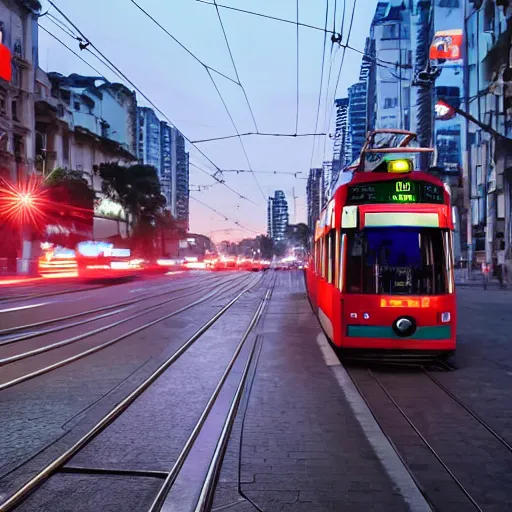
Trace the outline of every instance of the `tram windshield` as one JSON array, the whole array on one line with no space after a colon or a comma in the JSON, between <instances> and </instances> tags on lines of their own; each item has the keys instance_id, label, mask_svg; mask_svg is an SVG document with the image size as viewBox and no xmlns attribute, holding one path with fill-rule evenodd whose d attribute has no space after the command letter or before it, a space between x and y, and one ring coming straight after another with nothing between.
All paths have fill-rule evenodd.
<instances>
[{"instance_id":1,"label":"tram windshield","mask_svg":"<svg viewBox=\"0 0 512 512\"><path fill-rule=\"evenodd\" d=\"M367 228L361 231L348 234L348 246L346 274L347 293L407 295L435 295L448 293L447 255L449 250L450 239L448 231L435 228L399 227L387 227L383 228Z\"/></svg>"}]
</instances>

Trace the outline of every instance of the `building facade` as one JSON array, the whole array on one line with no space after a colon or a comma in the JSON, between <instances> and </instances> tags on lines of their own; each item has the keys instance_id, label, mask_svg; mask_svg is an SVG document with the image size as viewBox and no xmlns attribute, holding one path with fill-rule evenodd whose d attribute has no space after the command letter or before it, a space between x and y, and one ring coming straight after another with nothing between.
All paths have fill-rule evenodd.
<instances>
[{"instance_id":1,"label":"building facade","mask_svg":"<svg viewBox=\"0 0 512 512\"><path fill-rule=\"evenodd\" d=\"M0 78L0 178L13 182L25 179L34 167L35 155L35 138L34 97L38 59L37 21L42 5L36 0L25 1L17 0L0 0L0 37L5 53L11 53L12 75L10 82ZM32 244L29 238L18 226L2 225L0 231L1 242L0 247L0 272L28 272L32 250Z\"/></svg>"},{"instance_id":2,"label":"building facade","mask_svg":"<svg viewBox=\"0 0 512 512\"><path fill-rule=\"evenodd\" d=\"M361 150L366 138L366 122L367 114L366 110L367 106L367 85L365 81L360 81L348 88L349 112L349 125L351 136L351 162L359 158Z\"/></svg>"},{"instance_id":3,"label":"building facade","mask_svg":"<svg viewBox=\"0 0 512 512\"><path fill-rule=\"evenodd\" d=\"M164 121L160 121L160 131L161 167L158 171L162 189L162 193L166 199L168 208L173 216L176 217L176 208L174 191L176 190L176 151L175 130Z\"/></svg>"},{"instance_id":4,"label":"building facade","mask_svg":"<svg viewBox=\"0 0 512 512\"><path fill-rule=\"evenodd\" d=\"M186 150L185 138L178 130L174 129L175 133L176 147L176 175L175 214L176 219L188 228L189 224L189 154Z\"/></svg>"},{"instance_id":5,"label":"building facade","mask_svg":"<svg viewBox=\"0 0 512 512\"><path fill-rule=\"evenodd\" d=\"M161 147L161 124L153 109L146 107L138 107L138 132L139 140L138 151L139 159L143 164L153 166L157 170L160 180L162 171L161 158L162 160Z\"/></svg>"},{"instance_id":6,"label":"building facade","mask_svg":"<svg viewBox=\"0 0 512 512\"><path fill-rule=\"evenodd\" d=\"M370 30L370 40L366 44L372 58L367 73L369 83L367 89L372 93L368 95L368 109L367 118L369 122L368 128L372 130L386 128L411 129L411 102L412 62L410 18L412 5L407 6L405 2L378 2Z\"/></svg>"},{"instance_id":7,"label":"building facade","mask_svg":"<svg viewBox=\"0 0 512 512\"><path fill-rule=\"evenodd\" d=\"M307 209L307 223L311 233L314 233L316 222L320 216L322 204L321 199L323 187L323 175L322 168L312 168L309 172L306 189Z\"/></svg>"},{"instance_id":8,"label":"building facade","mask_svg":"<svg viewBox=\"0 0 512 512\"><path fill-rule=\"evenodd\" d=\"M276 190L273 197L269 197L267 209L267 235L275 242L281 242L285 240L286 229L289 223L288 204L284 192L280 190Z\"/></svg>"},{"instance_id":9,"label":"building facade","mask_svg":"<svg viewBox=\"0 0 512 512\"><path fill-rule=\"evenodd\" d=\"M103 77L94 77L72 74L67 77L57 73L45 73L38 69L37 74L35 110L36 142L36 169L44 175L48 175L57 168L79 171L94 189L98 198L94 208L94 219L92 236L96 239L104 239L115 236L128 237L128 218L122 207L104 196L101 179L93 170L102 163L116 162L122 165L129 165L137 162L137 107L135 93L121 84L107 82Z\"/></svg>"},{"instance_id":10,"label":"building facade","mask_svg":"<svg viewBox=\"0 0 512 512\"><path fill-rule=\"evenodd\" d=\"M349 100L347 96L346 98L340 98L335 100L335 108L336 112L335 129L333 144L333 155L332 166L334 174L338 175L342 168L349 164L352 158L351 141L349 125Z\"/></svg>"},{"instance_id":11,"label":"building facade","mask_svg":"<svg viewBox=\"0 0 512 512\"><path fill-rule=\"evenodd\" d=\"M473 262L485 261L496 264L500 253L505 256L506 264L510 276L512 269L512 247L511 214L512 146L510 142L512 132L512 1L482 1L478 2L466 0L464 6L466 34L465 41L465 52L468 60L464 70L464 99L462 108L478 121L466 123L466 136L464 156L464 206L467 213L467 249L468 259Z\"/></svg>"}]
</instances>

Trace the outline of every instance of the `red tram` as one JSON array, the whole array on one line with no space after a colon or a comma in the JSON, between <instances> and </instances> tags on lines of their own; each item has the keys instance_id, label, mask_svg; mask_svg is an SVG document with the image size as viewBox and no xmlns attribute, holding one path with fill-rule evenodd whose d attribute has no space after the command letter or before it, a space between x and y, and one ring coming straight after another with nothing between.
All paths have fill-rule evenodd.
<instances>
[{"instance_id":1,"label":"red tram","mask_svg":"<svg viewBox=\"0 0 512 512\"><path fill-rule=\"evenodd\" d=\"M307 290L313 308L332 343L350 353L361 351L366 357L435 358L453 353L456 346L456 306L452 246L453 223L449 189L438 179L427 172L417 171L421 153L434 150L415 146L415 133L399 130L378 130L371 133L364 146L358 163L341 174L337 185L316 226L313 250L306 273Z\"/></svg>"}]
</instances>

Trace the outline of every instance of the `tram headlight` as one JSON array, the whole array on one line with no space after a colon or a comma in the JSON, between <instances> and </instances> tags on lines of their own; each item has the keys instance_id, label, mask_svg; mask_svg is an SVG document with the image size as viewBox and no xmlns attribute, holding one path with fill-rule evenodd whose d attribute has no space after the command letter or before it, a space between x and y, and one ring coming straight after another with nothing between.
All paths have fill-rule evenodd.
<instances>
[{"instance_id":1,"label":"tram headlight","mask_svg":"<svg viewBox=\"0 0 512 512\"><path fill-rule=\"evenodd\" d=\"M412 164L411 160L405 159L401 159L395 160L388 161L387 168L389 173L408 173L412 171Z\"/></svg>"}]
</instances>

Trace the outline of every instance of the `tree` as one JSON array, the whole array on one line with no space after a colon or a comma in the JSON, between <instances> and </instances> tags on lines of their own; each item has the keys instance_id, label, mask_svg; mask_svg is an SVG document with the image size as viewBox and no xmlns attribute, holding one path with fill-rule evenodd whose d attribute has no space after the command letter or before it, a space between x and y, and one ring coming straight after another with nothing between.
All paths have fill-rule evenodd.
<instances>
[{"instance_id":1,"label":"tree","mask_svg":"<svg viewBox=\"0 0 512 512\"><path fill-rule=\"evenodd\" d=\"M126 211L132 214L135 225L155 225L156 220L166 203L166 198L162 195L160 182L155 167L148 165L136 164L128 167L113 163L102 163L98 169L99 174L103 181L102 189L107 197L120 203Z\"/></svg>"},{"instance_id":2,"label":"tree","mask_svg":"<svg viewBox=\"0 0 512 512\"><path fill-rule=\"evenodd\" d=\"M84 177L81 172L59 168L55 168L45 179L43 185L51 197L57 202L74 206L79 208L83 208L88 210L92 210L96 196L95 192Z\"/></svg>"},{"instance_id":3,"label":"tree","mask_svg":"<svg viewBox=\"0 0 512 512\"><path fill-rule=\"evenodd\" d=\"M265 235L261 235L257 237L257 238L259 242L260 249L262 257L265 259L271 259L273 254L273 240L269 237Z\"/></svg>"},{"instance_id":4,"label":"tree","mask_svg":"<svg viewBox=\"0 0 512 512\"><path fill-rule=\"evenodd\" d=\"M295 225L288 225L285 234L286 239L289 245L294 246L298 246L302 247L307 248L309 244L309 227L303 223L299 223Z\"/></svg>"},{"instance_id":5,"label":"tree","mask_svg":"<svg viewBox=\"0 0 512 512\"><path fill-rule=\"evenodd\" d=\"M94 204L96 194L82 174L78 171L56 168L46 177L42 184L46 201L46 224L52 224L66 228L58 230L50 236L53 242L59 245L74 247L79 241L92 237L93 226Z\"/></svg>"}]
</instances>

